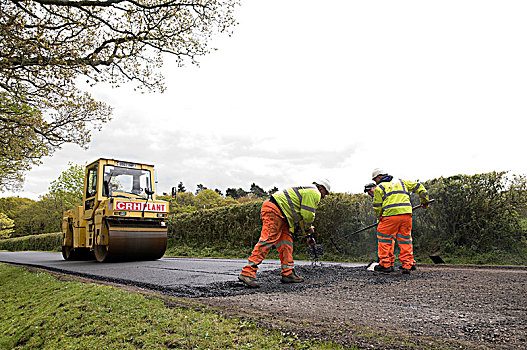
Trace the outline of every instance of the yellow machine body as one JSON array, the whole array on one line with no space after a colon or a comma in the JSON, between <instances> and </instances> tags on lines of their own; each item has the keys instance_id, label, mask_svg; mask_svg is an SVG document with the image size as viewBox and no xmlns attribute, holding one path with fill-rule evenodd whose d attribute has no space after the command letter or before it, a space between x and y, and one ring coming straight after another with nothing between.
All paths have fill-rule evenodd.
<instances>
[{"instance_id":1,"label":"yellow machine body","mask_svg":"<svg viewBox=\"0 0 527 350\"><path fill-rule=\"evenodd\" d=\"M63 215L62 232L63 230L62 249L63 257L67 260L81 260L95 258L99 261L132 260L152 260L161 258L166 250L167 238L166 220L168 216L169 204L165 201L155 200L154 167L150 165L100 158L86 167L84 186L83 205L67 211Z\"/></svg>"}]
</instances>

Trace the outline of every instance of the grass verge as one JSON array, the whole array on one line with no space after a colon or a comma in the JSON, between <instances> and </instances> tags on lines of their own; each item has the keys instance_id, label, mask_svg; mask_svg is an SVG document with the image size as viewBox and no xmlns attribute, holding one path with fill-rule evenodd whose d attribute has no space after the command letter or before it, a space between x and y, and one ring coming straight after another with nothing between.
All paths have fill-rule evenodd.
<instances>
[{"instance_id":1,"label":"grass verge","mask_svg":"<svg viewBox=\"0 0 527 350\"><path fill-rule=\"evenodd\" d=\"M168 348L189 349L340 349L339 345L328 343L317 343L299 339L294 335L264 329L253 323L233 318L228 318L206 310L202 311L181 307L168 307L161 299L112 287L95 284L87 284L75 281L61 281L49 274L41 272L35 273L23 268L0 264L0 303L2 311L0 315L0 349L164 349Z\"/></svg>"}]
</instances>

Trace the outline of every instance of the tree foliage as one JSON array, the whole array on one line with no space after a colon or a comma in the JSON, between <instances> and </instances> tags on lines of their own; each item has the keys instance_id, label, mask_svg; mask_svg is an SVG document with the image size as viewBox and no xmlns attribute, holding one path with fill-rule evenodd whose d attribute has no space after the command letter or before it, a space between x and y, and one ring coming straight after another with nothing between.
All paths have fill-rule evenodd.
<instances>
[{"instance_id":1,"label":"tree foliage","mask_svg":"<svg viewBox=\"0 0 527 350\"><path fill-rule=\"evenodd\" d=\"M26 208L36 202L28 198L12 197L6 197L4 198L0 198L0 212L5 214L12 219L16 219L19 215L20 211L24 210Z\"/></svg>"},{"instance_id":2,"label":"tree foliage","mask_svg":"<svg viewBox=\"0 0 527 350\"><path fill-rule=\"evenodd\" d=\"M268 191L269 195L271 195L279 191L279 190L276 186L274 187Z\"/></svg>"},{"instance_id":3,"label":"tree foliage","mask_svg":"<svg viewBox=\"0 0 527 350\"><path fill-rule=\"evenodd\" d=\"M62 215L56 201L49 198L44 197L20 211L18 219L15 222L15 231L14 236L38 235L44 233L57 232L61 231Z\"/></svg>"},{"instance_id":4,"label":"tree foliage","mask_svg":"<svg viewBox=\"0 0 527 350\"><path fill-rule=\"evenodd\" d=\"M207 189L207 187L206 187L202 184L198 184L197 187L195 194L197 195L202 191Z\"/></svg>"},{"instance_id":5,"label":"tree foliage","mask_svg":"<svg viewBox=\"0 0 527 350\"><path fill-rule=\"evenodd\" d=\"M0 238L10 238L14 231L14 220L10 219L7 215L1 212L0 213Z\"/></svg>"},{"instance_id":6,"label":"tree foliage","mask_svg":"<svg viewBox=\"0 0 527 350\"><path fill-rule=\"evenodd\" d=\"M234 188L227 188L226 192L226 196L232 197L232 198L236 200L243 197L247 196L248 193L250 193L246 191L241 188L236 189Z\"/></svg>"},{"instance_id":7,"label":"tree foliage","mask_svg":"<svg viewBox=\"0 0 527 350\"><path fill-rule=\"evenodd\" d=\"M224 199L216 192L212 190L208 189L204 189L197 194L195 199L196 207L200 208L207 209L223 206L224 204Z\"/></svg>"},{"instance_id":8,"label":"tree foliage","mask_svg":"<svg viewBox=\"0 0 527 350\"><path fill-rule=\"evenodd\" d=\"M239 202L230 197L226 197L224 198L216 191L204 188L200 190L196 195L190 192L178 192L175 200L171 197L167 195L165 196L158 196L157 198L161 200L165 200L170 202L170 214L190 213L201 210L233 205L240 204Z\"/></svg>"},{"instance_id":9,"label":"tree foliage","mask_svg":"<svg viewBox=\"0 0 527 350\"><path fill-rule=\"evenodd\" d=\"M268 193L259 186L254 183L252 183L250 189L250 193L255 196L259 198L263 198L268 197Z\"/></svg>"},{"instance_id":10,"label":"tree foliage","mask_svg":"<svg viewBox=\"0 0 527 350\"><path fill-rule=\"evenodd\" d=\"M43 195L39 201L34 201L23 198L17 198L13 197L0 199L0 212L5 213L8 217L14 221L14 231L11 236L21 236L53 232L57 232L61 230L63 212L78 206L82 205L82 193L84 178L84 166L69 163L67 169L60 174L58 178L50 183L47 194Z\"/></svg>"},{"instance_id":11,"label":"tree foliage","mask_svg":"<svg viewBox=\"0 0 527 350\"><path fill-rule=\"evenodd\" d=\"M179 183L177 187L177 191L178 193L182 193L186 192L186 188L185 187L183 184L183 182L179 182Z\"/></svg>"},{"instance_id":12,"label":"tree foliage","mask_svg":"<svg viewBox=\"0 0 527 350\"><path fill-rule=\"evenodd\" d=\"M58 178L50 183L49 191L42 199L49 202L49 206L55 208L52 215L56 220L59 230L61 224L64 211L77 207L82 205L83 197L83 192L85 172L85 165L78 165L70 162L67 169L60 174Z\"/></svg>"},{"instance_id":13,"label":"tree foliage","mask_svg":"<svg viewBox=\"0 0 527 350\"><path fill-rule=\"evenodd\" d=\"M186 62L197 63L197 58L209 52L209 39L219 32L230 32L235 24L233 12L239 0L183 0L177 2L166 0L6 0L0 6L0 150L0 189L12 187L21 181L25 170L65 143L75 143L84 147L89 143L91 131L109 120L112 109L78 88L80 78L92 86L103 81L115 87L124 82L134 82L137 88L152 91L164 91L163 78L159 71L165 55L172 55L180 66Z\"/></svg>"},{"instance_id":14,"label":"tree foliage","mask_svg":"<svg viewBox=\"0 0 527 350\"><path fill-rule=\"evenodd\" d=\"M25 221L24 213L26 209L33 205L36 202L28 198L10 197L0 198L0 215L3 214L10 220L12 220L12 227L8 232L4 232L8 237L12 237L20 235L21 229L19 226L19 224ZM7 223L7 220L4 222Z\"/></svg>"}]
</instances>

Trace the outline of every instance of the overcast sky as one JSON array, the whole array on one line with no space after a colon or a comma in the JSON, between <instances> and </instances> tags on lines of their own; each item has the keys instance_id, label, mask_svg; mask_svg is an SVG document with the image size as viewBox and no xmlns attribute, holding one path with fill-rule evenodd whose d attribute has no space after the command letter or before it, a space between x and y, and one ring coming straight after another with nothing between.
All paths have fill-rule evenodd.
<instances>
[{"instance_id":1,"label":"overcast sky","mask_svg":"<svg viewBox=\"0 0 527 350\"><path fill-rule=\"evenodd\" d=\"M327 177L336 192L360 193L375 167L381 167L391 174L409 180L427 180L439 177L495 171L510 171L515 174L527 174L525 151L525 119L527 112L527 1L379 1L243 0L237 12L238 24L232 37L215 37L210 45L219 49L200 60L200 67L177 68L174 59L168 58L163 69L167 85L167 93L140 95L125 87L113 90L100 86L91 91L94 97L114 106L114 119L99 132L94 132L89 151L69 144L28 173L23 190L14 195L37 199L71 162L81 164L103 157L154 164L157 169L158 195L182 181L188 190L195 191L197 183L224 191L230 187L249 189L253 182L266 189L311 183L317 177Z\"/></svg>"}]
</instances>

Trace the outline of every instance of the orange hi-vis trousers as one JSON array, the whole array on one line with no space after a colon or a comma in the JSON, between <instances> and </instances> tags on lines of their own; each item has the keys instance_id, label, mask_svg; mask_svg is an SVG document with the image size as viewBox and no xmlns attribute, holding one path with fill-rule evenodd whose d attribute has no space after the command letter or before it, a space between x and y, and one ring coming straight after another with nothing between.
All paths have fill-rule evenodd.
<instances>
[{"instance_id":1,"label":"orange hi-vis trousers","mask_svg":"<svg viewBox=\"0 0 527 350\"><path fill-rule=\"evenodd\" d=\"M261 218L263 222L261 234L258 242L255 246L249 259L249 263L242 268L241 274L250 277L255 278L258 266L266 257L274 245L277 249L281 263L281 275L285 276L291 274L294 267L293 254L293 241L288 224L283 217L278 207L268 200L263 203L261 211Z\"/></svg>"},{"instance_id":2,"label":"orange hi-vis trousers","mask_svg":"<svg viewBox=\"0 0 527 350\"><path fill-rule=\"evenodd\" d=\"M403 268L408 269L415 265L411 232L412 228L412 218L411 214L402 214L393 216L381 217L380 221L377 228L378 248L379 264L385 267L393 266L395 260L394 249L396 239L400 249L399 258Z\"/></svg>"}]
</instances>

